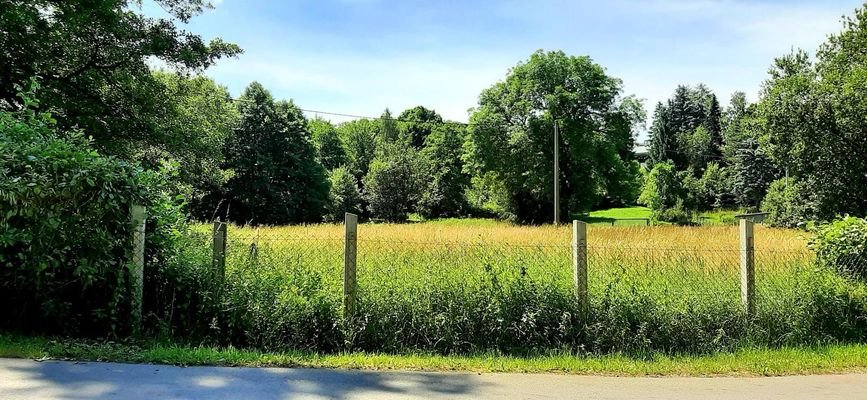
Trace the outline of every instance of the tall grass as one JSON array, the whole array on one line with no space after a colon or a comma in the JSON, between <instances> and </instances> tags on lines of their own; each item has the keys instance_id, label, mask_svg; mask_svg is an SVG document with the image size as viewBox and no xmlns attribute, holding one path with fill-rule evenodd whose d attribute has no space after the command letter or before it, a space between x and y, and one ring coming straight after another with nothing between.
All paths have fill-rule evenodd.
<instances>
[{"instance_id":1,"label":"tall grass","mask_svg":"<svg viewBox=\"0 0 867 400\"><path fill-rule=\"evenodd\" d=\"M342 317L342 286L343 228L340 224L264 228L230 227L225 284L219 283L220 305L208 323L209 337L220 342L271 349L362 350L396 352L422 350L447 354L494 350L512 353L553 349L577 352L644 352L655 351L702 353L753 345L779 346L867 340L867 287L817 266L798 232L760 227L756 228L758 313L748 318L740 304L738 237L736 227L592 227L588 234L590 308L581 310L574 301L569 227L528 227L499 223L476 225L448 223L419 223L399 225L360 225L358 235L359 312L348 320ZM209 227L201 227L199 235L190 242L190 252L209 246ZM210 262L199 254L200 263Z\"/></svg>"}]
</instances>

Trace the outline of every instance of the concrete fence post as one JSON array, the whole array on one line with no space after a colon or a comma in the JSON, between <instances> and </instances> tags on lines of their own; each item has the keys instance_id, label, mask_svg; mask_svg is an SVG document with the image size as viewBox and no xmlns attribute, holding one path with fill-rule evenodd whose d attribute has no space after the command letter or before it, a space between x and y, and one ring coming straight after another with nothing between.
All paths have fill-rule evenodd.
<instances>
[{"instance_id":1,"label":"concrete fence post","mask_svg":"<svg viewBox=\"0 0 867 400\"><path fill-rule=\"evenodd\" d=\"M587 223L573 219L572 240L572 246L573 276L576 301L582 309L586 310L588 303L587 256Z\"/></svg>"},{"instance_id":2,"label":"concrete fence post","mask_svg":"<svg viewBox=\"0 0 867 400\"><path fill-rule=\"evenodd\" d=\"M754 238L754 224L751 220L745 219L740 219L740 257L741 275L741 298L744 309L748 316L753 316L755 312L755 261Z\"/></svg>"},{"instance_id":3,"label":"concrete fence post","mask_svg":"<svg viewBox=\"0 0 867 400\"><path fill-rule=\"evenodd\" d=\"M357 215L350 213L345 213L345 232L344 255L344 283L343 289L344 301L344 316L348 318L354 315L356 302L357 288L356 278L357 256Z\"/></svg>"},{"instance_id":4,"label":"concrete fence post","mask_svg":"<svg viewBox=\"0 0 867 400\"><path fill-rule=\"evenodd\" d=\"M137 337L141 332L142 315L144 280L145 252L146 226L146 208L141 205L134 204L130 206L130 211L132 230L133 250L130 271L130 279L132 292L131 297L131 312L132 334Z\"/></svg>"},{"instance_id":5,"label":"concrete fence post","mask_svg":"<svg viewBox=\"0 0 867 400\"><path fill-rule=\"evenodd\" d=\"M219 218L213 223L212 248L212 269L217 272L217 275L221 280L225 278L226 249L227 241L227 223L223 222Z\"/></svg>"}]
</instances>

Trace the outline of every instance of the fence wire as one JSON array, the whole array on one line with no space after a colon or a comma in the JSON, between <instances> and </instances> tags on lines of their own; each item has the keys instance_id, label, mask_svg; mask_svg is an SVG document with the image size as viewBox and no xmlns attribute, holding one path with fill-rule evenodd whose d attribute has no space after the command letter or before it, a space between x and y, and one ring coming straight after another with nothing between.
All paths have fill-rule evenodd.
<instances>
[{"instance_id":1,"label":"fence wire","mask_svg":"<svg viewBox=\"0 0 867 400\"><path fill-rule=\"evenodd\" d=\"M395 240L365 237L362 233L358 238L356 277L361 303L393 302L402 299L408 302L433 304L439 302L438 297L515 295L519 288L535 287L535 293L552 293L564 298L575 295L573 248L566 240L557 244L522 243L478 240L466 242ZM591 304L615 298L649 299L674 306L691 307L701 303L712 307L741 307L741 250L734 246L725 247L685 248L674 245L646 247L617 244L591 245L586 248L588 293ZM343 227L337 225L329 231L270 228L263 229L229 226L226 234L225 277L237 281L268 281L274 288L306 296L321 294L334 299L337 305L343 294L344 242ZM800 301L817 278L856 282L867 274L867 260L857 255L829 260L818 260L814 253L806 248L800 249L755 248L755 291L757 311L785 309Z\"/></svg>"}]
</instances>

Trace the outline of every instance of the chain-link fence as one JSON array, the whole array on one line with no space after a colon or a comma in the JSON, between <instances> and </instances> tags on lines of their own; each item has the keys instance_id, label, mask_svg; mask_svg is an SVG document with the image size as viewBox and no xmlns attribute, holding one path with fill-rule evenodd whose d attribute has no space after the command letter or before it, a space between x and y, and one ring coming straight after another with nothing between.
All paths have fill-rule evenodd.
<instances>
[{"instance_id":1,"label":"chain-link fence","mask_svg":"<svg viewBox=\"0 0 867 400\"><path fill-rule=\"evenodd\" d=\"M431 297L447 290L452 294L469 293L479 290L504 290L516 282L545 287L553 291L575 294L575 251L566 238L559 244L489 241L482 238L466 242L400 240L358 236L356 270L358 295L372 302L377 297L401 298L415 302L429 302ZM590 299L619 290L669 299L673 303L702 299L735 304L741 301L743 250L737 247L688 247L631 246L620 244L597 244L586 247L588 294ZM224 231L214 228L214 268L225 268L225 275L259 280L272 279L282 287L296 286L295 291L312 284L334 298L343 297L345 233L339 224L325 233L320 229L282 231L278 228L261 229L229 225ZM810 285L818 264L815 255L805 247L800 249L754 249L755 299L760 308L780 308L795 300L803 285ZM835 260L835 268L841 278L863 276L865 262L858 257Z\"/></svg>"},{"instance_id":2,"label":"chain-link fence","mask_svg":"<svg viewBox=\"0 0 867 400\"><path fill-rule=\"evenodd\" d=\"M355 232L340 224L310 227L262 228L219 225L199 228L210 232L213 268L224 272L214 275L225 281L219 329L229 337L242 338L245 343L267 346L291 343L293 347L370 349L380 351L424 349L446 352L530 346L541 348L585 346L601 350L641 348L704 350L754 338L750 326L759 326L760 343L793 343L815 337L852 337L863 334L839 331L832 325L816 328L820 317L858 327L865 314L853 305L839 302L867 292L863 279L866 262L856 257L822 262L805 246L772 246L778 239L761 237L738 245L737 229L720 228L720 240L703 240L717 245L697 246L691 236L688 243L663 244L658 240L632 246L606 233L606 240L594 239L595 228L582 241L572 237L562 228L547 230L543 240L511 234L506 239L478 236L450 241L438 235L427 239L382 235L388 227L360 225ZM648 228L648 236L662 228Z\"/></svg>"}]
</instances>

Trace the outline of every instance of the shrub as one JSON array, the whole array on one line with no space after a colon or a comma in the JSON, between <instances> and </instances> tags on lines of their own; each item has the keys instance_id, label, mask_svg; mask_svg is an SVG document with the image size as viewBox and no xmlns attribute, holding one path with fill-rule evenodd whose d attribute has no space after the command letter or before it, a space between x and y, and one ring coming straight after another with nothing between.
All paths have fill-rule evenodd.
<instances>
[{"instance_id":1,"label":"shrub","mask_svg":"<svg viewBox=\"0 0 867 400\"><path fill-rule=\"evenodd\" d=\"M341 221L346 213L353 213L359 216L363 209L363 200L354 176L350 173L346 167L339 167L332 171L330 177L331 188L329 193L330 201L328 220L333 221Z\"/></svg>"},{"instance_id":2,"label":"shrub","mask_svg":"<svg viewBox=\"0 0 867 400\"><path fill-rule=\"evenodd\" d=\"M652 217L654 220L659 221L673 223L677 225L692 225L694 224L692 212L685 208L682 202L679 202L675 207L653 212Z\"/></svg>"},{"instance_id":3,"label":"shrub","mask_svg":"<svg viewBox=\"0 0 867 400\"><path fill-rule=\"evenodd\" d=\"M645 176L645 182L637 202L645 205L654 211L660 211L667 208L674 207L683 196L683 190L681 181L671 162L656 164Z\"/></svg>"},{"instance_id":4,"label":"shrub","mask_svg":"<svg viewBox=\"0 0 867 400\"><path fill-rule=\"evenodd\" d=\"M369 208L373 217L383 219L387 221L403 221L407 219L407 214L416 206L421 194L421 186L420 167L416 159L416 153L410 148L394 145L395 146L384 151L371 163L369 171L363 180L365 198L369 204Z\"/></svg>"},{"instance_id":5,"label":"shrub","mask_svg":"<svg viewBox=\"0 0 867 400\"><path fill-rule=\"evenodd\" d=\"M815 230L815 234L810 243L811 248L815 251L820 262L844 275L867 281L867 219L848 216L830 223L820 226Z\"/></svg>"},{"instance_id":6,"label":"shrub","mask_svg":"<svg viewBox=\"0 0 867 400\"><path fill-rule=\"evenodd\" d=\"M129 312L128 277L125 272L130 255L130 203L146 203L148 174L135 166L113 158L101 156L91 149L89 141L79 132L58 132L50 115L25 111L0 114L0 246L0 303L8 305L0 314L0 326L72 334L99 334L126 331Z\"/></svg>"},{"instance_id":7,"label":"shrub","mask_svg":"<svg viewBox=\"0 0 867 400\"><path fill-rule=\"evenodd\" d=\"M181 212L181 204L166 191L178 176L143 170L135 165L96 153L82 133L58 131L50 115L26 111L0 114L0 266L0 303L17 305L0 311L0 327L55 334L97 336L122 335L130 331L130 284L128 270L131 253L130 204L137 203L147 206L145 270L144 316L148 326L158 327L176 325L185 330L194 325L207 325L208 319L186 311L218 305L209 294L214 292L213 283L199 268L208 266L209 255L193 259L191 253L202 253L202 248L184 241L187 229L186 215Z\"/></svg>"},{"instance_id":8,"label":"shrub","mask_svg":"<svg viewBox=\"0 0 867 400\"><path fill-rule=\"evenodd\" d=\"M811 219L811 215L805 201L800 183L791 178L788 182L785 178L776 180L772 183L761 205L761 211L770 213L767 218L768 225L793 228L796 227L803 227L806 222Z\"/></svg>"}]
</instances>

